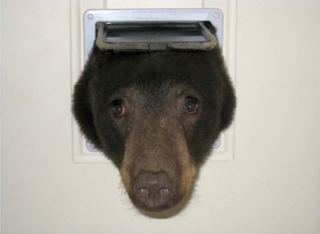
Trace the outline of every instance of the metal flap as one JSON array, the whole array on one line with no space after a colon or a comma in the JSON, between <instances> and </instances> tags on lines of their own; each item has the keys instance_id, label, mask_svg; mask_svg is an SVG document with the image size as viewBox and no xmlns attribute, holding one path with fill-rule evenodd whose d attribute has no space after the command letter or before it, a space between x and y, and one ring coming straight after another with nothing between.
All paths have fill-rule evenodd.
<instances>
[{"instance_id":1,"label":"metal flap","mask_svg":"<svg viewBox=\"0 0 320 234\"><path fill-rule=\"evenodd\" d=\"M123 23L98 22L97 25L97 30L96 45L102 50L132 51L143 50L145 51L150 50L154 51L161 50L183 49L192 50L210 50L216 47L218 44L217 40L214 34L213 26L208 22L159 22Z\"/></svg>"}]
</instances>

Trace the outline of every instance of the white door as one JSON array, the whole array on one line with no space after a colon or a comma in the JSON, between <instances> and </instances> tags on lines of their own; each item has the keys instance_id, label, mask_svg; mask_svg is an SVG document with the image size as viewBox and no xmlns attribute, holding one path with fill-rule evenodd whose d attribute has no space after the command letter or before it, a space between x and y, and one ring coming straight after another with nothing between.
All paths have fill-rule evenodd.
<instances>
[{"instance_id":1,"label":"white door","mask_svg":"<svg viewBox=\"0 0 320 234\"><path fill-rule=\"evenodd\" d=\"M2 71L1 96L2 100L1 203L1 230L3 234L20 233L33 234L61 233L72 234L126 233L247 234L291 234L295 233L312 234L320 233L320 19L320 1L276 1L194 0L158 1L105 0L35 1L1 0L1 63ZM154 219L142 215L133 208L120 184L119 171L109 162L88 162L75 159L77 151L74 141L73 121L70 110L73 79L80 74L80 68L74 64L83 64L81 16L86 9L159 8L220 8L224 14L224 52L236 89L238 101L232 144L232 160L221 161L210 159L202 169L197 183L195 195L182 214L166 219Z\"/></svg>"}]
</instances>

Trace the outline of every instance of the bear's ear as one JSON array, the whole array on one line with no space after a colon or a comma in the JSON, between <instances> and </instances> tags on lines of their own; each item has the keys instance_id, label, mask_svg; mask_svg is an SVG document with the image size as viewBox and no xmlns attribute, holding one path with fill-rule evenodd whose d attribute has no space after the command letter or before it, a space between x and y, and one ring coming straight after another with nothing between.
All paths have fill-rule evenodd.
<instances>
[{"instance_id":1,"label":"bear's ear","mask_svg":"<svg viewBox=\"0 0 320 234\"><path fill-rule=\"evenodd\" d=\"M73 103L72 108L73 114L79 126L81 131L85 136L88 139L98 148L101 149L101 144L96 131L95 128L93 114L91 109L89 89L89 80L91 79L91 75L86 68L75 86L74 90L73 99Z\"/></svg>"},{"instance_id":2,"label":"bear's ear","mask_svg":"<svg viewBox=\"0 0 320 234\"><path fill-rule=\"evenodd\" d=\"M227 79L227 81L224 86L223 99L223 103L220 115L221 117L220 131L222 131L229 127L233 119L236 105L236 101L235 92L231 83L229 79Z\"/></svg>"}]
</instances>

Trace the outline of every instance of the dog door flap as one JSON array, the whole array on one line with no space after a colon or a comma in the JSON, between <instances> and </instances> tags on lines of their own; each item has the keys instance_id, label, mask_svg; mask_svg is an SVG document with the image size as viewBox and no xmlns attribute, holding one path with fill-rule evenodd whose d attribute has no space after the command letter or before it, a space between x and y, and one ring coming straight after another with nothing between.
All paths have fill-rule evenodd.
<instances>
[{"instance_id":1,"label":"dog door flap","mask_svg":"<svg viewBox=\"0 0 320 234\"><path fill-rule=\"evenodd\" d=\"M105 23L97 23L98 32L97 33L96 44L100 49L109 50L157 50L178 49L201 50L209 50L214 48L218 45L217 40L214 34L214 29L210 22L200 22L160 23L114 23L109 22Z\"/></svg>"}]
</instances>

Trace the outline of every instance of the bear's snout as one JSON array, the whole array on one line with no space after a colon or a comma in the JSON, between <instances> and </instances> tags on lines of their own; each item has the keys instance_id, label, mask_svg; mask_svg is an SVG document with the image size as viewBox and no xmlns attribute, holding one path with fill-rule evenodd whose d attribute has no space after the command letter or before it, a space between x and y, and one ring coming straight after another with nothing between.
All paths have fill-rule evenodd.
<instances>
[{"instance_id":1,"label":"bear's snout","mask_svg":"<svg viewBox=\"0 0 320 234\"><path fill-rule=\"evenodd\" d=\"M132 185L133 190L136 202L142 208L151 211L160 211L168 207L172 201L174 197L176 190L176 184L168 175L165 171L154 172L144 171L140 171L135 179L133 180Z\"/></svg>"}]
</instances>

